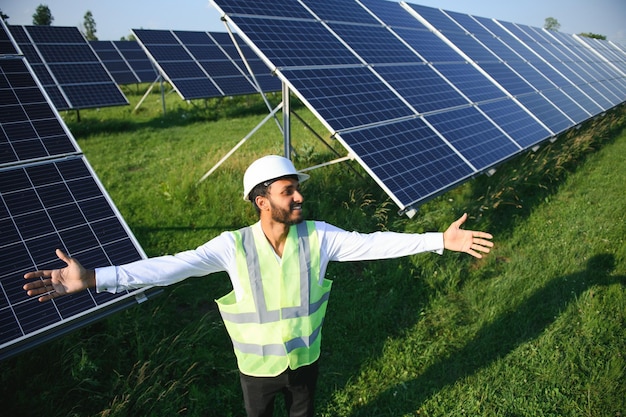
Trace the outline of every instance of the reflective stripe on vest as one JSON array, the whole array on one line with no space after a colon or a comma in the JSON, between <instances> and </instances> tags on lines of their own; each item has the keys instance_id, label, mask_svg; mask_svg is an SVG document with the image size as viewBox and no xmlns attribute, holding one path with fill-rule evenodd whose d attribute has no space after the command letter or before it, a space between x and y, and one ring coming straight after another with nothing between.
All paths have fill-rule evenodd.
<instances>
[{"instance_id":1,"label":"reflective stripe on vest","mask_svg":"<svg viewBox=\"0 0 626 417\"><path fill-rule=\"evenodd\" d=\"M291 228L285 246L279 267L276 263L275 255L258 224L235 232L238 269L244 296L237 302L233 292L217 301L224 321L231 338L241 371L249 375L264 376L277 375L288 367L294 368L314 362L319 356L322 326L331 285L330 281L324 280L323 285L319 286L320 260L320 246L313 222L303 222ZM263 272L268 276L262 279Z\"/></svg>"}]
</instances>

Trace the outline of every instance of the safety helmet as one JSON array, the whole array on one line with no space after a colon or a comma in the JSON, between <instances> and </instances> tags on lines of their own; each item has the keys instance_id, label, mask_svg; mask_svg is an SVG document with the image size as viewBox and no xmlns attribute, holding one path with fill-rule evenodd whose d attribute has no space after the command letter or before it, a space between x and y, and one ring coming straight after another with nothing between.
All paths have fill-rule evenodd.
<instances>
[{"instance_id":1,"label":"safety helmet","mask_svg":"<svg viewBox=\"0 0 626 417\"><path fill-rule=\"evenodd\" d=\"M297 176L300 183L308 179L309 175L297 171L291 161L287 158L276 155L268 155L258 159L251 164L244 173L243 182L244 191L243 196L243 200L249 200L249 195L253 188L259 184L284 177L293 175Z\"/></svg>"}]
</instances>

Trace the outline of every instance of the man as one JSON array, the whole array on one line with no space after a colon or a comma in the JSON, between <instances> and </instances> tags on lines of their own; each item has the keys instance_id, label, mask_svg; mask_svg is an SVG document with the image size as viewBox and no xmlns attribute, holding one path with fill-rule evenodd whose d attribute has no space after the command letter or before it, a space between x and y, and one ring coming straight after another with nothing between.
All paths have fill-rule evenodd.
<instances>
[{"instance_id":1,"label":"man","mask_svg":"<svg viewBox=\"0 0 626 417\"><path fill-rule=\"evenodd\" d=\"M393 258L428 251L442 253L444 249L465 252L480 259L493 246L488 233L460 229L467 217L466 213L443 233L416 234L385 232L366 234L348 232L321 221L303 221L300 184L310 177L297 171L289 159L272 155L254 161L244 174L244 199L251 201L259 215L259 222L236 231L226 232L197 248L171 256L158 257L122 265L87 270L76 260L57 250L57 255L68 265L62 269L31 272L24 275L26 279L40 278L23 286L29 296L38 296L41 302L89 288L110 292L150 285L169 285L192 276L201 276L220 271L228 271L233 287L232 291L216 301L232 342L238 364L247 416L272 416L276 394L283 393L290 417L313 416L313 406L321 344L321 331L332 282L324 278L329 261L349 261Z\"/></svg>"}]
</instances>

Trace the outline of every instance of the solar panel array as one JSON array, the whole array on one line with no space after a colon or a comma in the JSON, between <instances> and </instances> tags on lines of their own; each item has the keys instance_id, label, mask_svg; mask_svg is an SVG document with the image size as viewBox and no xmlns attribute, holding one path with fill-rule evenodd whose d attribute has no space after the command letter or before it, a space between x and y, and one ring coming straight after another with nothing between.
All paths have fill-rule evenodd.
<instances>
[{"instance_id":1,"label":"solar panel array","mask_svg":"<svg viewBox=\"0 0 626 417\"><path fill-rule=\"evenodd\" d=\"M185 31L132 29L132 32L163 75L184 100L250 94L260 92L281 91L281 83L277 78L271 75L267 67L243 42L238 42L242 47L242 51L255 78L251 78L229 34L225 33Z\"/></svg>"},{"instance_id":2,"label":"solar panel array","mask_svg":"<svg viewBox=\"0 0 626 417\"><path fill-rule=\"evenodd\" d=\"M79 30L75 27L41 26L18 26L12 25L8 27L21 52L26 58L57 110L81 109L123 105L128 105L128 101Z\"/></svg>"},{"instance_id":3,"label":"solar panel array","mask_svg":"<svg viewBox=\"0 0 626 417\"><path fill-rule=\"evenodd\" d=\"M138 43L133 41L88 41L117 84L121 85L153 82L157 79L158 75L146 53Z\"/></svg>"},{"instance_id":4,"label":"solar panel array","mask_svg":"<svg viewBox=\"0 0 626 417\"><path fill-rule=\"evenodd\" d=\"M407 210L516 155L626 100L626 74L624 49L609 42L582 40L578 37L526 26L411 4L377 0L282 0L274 2L261 2L250 0L211 0L223 17L278 76L317 116L331 132L403 210Z\"/></svg>"},{"instance_id":5,"label":"solar panel array","mask_svg":"<svg viewBox=\"0 0 626 417\"><path fill-rule=\"evenodd\" d=\"M114 295L89 291L43 303L28 297L22 287L25 282L24 273L40 269L50 269L65 266L56 256L54 250L58 248L79 259L87 267L125 263L145 257L141 248L130 232L70 133L34 75L29 65L12 42L3 22L0 32L0 252L0 360L58 335L97 319L108 313L136 303L136 297L145 295L143 290Z\"/></svg>"}]
</instances>

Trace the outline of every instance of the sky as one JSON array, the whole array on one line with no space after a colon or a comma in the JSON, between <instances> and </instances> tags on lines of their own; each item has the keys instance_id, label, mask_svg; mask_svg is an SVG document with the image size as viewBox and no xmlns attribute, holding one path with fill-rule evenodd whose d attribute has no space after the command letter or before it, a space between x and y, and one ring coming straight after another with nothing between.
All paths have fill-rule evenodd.
<instances>
[{"instance_id":1,"label":"sky","mask_svg":"<svg viewBox=\"0 0 626 417\"><path fill-rule=\"evenodd\" d=\"M43 4L48 6L54 18L53 26L82 26L86 10L92 12L96 25L96 36L101 40L117 40L129 34L131 29L163 29L222 32L226 30L224 24L220 21L218 11L206 0L180 0L174 1L154 0L0 0L0 10L9 17L8 24L19 25L30 25L37 6ZM408 2L452 11L539 27L543 27L546 17L553 17L561 24L560 32L572 34L586 32L604 35L611 40L626 46L626 0L620 0L416 0Z\"/></svg>"}]
</instances>

